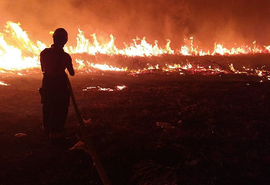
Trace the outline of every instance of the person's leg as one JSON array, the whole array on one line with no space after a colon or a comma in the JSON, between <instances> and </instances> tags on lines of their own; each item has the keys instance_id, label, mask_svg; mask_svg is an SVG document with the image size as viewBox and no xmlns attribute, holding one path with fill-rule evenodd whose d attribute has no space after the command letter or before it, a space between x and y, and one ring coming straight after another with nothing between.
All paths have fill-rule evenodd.
<instances>
[{"instance_id":1,"label":"person's leg","mask_svg":"<svg viewBox=\"0 0 270 185\"><path fill-rule=\"evenodd\" d=\"M57 105L53 110L52 114L51 129L51 134L50 132L51 138L59 139L57 138L63 138L65 133L65 123L68 112L68 107L66 106L61 105Z\"/></svg>"},{"instance_id":2,"label":"person's leg","mask_svg":"<svg viewBox=\"0 0 270 185\"><path fill-rule=\"evenodd\" d=\"M47 137L49 134L50 128L51 116L52 112L51 107L49 104L44 103L43 106L43 125L44 133Z\"/></svg>"}]
</instances>

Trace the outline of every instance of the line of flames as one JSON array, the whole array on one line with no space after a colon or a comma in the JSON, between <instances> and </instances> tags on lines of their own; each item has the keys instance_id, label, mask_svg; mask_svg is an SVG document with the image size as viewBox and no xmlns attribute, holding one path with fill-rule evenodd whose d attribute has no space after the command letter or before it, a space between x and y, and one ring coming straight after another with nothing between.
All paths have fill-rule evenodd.
<instances>
[{"instance_id":1,"label":"line of flames","mask_svg":"<svg viewBox=\"0 0 270 185\"><path fill-rule=\"evenodd\" d=\"M91 35L93 42L86 38L83 31L79 29L77 37L77 46L67 46L63 49L72 55L85 53L89 55L93 55L102 54L111 56L116 55L122 55L128 57L147 57L169 55L192 56L221 55L234 55L247 54L270 53L270 46L258 46L254 40L252 46L243 46L231 48L230 49L226 48L221 44L215 42L213 51L204 51L197 46L194 46L194 41L193 37L184 40L187 44L180 47L180 49L173 50L170 45L171 41L168 39L165 47L160 47L157 40L153 46L146 41L146 38L141 39L137 38L131 43L122 49L118 49L115 45L115 39L113 35L110 35L110 41L104 44L100 44L95 34ZM40 68L39 57L40 52L47 47L42 41L32 42L26 32L21 27L19 23L7 22L4 30L0 34L0 73L5 73L8 71L18 71L27 69ZM203 71L209 74L223 73L227 73L227 72L218 68L196 66L191 64L182 65L178 64L170 65L167 64L161 68L159 65L152 66L150 65L146 68L135 70L128 69L127 67L120 68L105 64L95 64L86 60L75 58L76 65L78 70L85 70L86 72L90 72L94 69L100 70L128 72L132 74L139 74L151 70L160 70L165 72L178 71L181 75L185 69L191 72ZM235 70L231 64L230 68L233 73L250 73L250 71L259 76L269 73L261 69L253 70L243 67L243 71Z\"/></svg>"}]
</instances>

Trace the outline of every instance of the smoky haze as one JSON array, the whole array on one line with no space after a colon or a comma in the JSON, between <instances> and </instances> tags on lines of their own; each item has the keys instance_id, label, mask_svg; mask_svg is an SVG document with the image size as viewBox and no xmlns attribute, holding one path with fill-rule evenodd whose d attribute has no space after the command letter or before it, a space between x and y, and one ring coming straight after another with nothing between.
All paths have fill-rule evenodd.
<instances>
[{"instance_id":1,"label":"smoky haze","mask_svg":"<svg viewBox=\"0 0 270 185\"><path fill-rule=\"evenodd\" d=\"M90 34L96 33L98 40L102 43L110 41L109 35L112 34L116 39L116 45L120 48L124 46L124 42L128 44L137 37L141 38L145 37L148 42L152 44L154 40L158 40L158 44L163 46L167 43L166 39L170 39L172 48L179 48L183 43L184 38L194 37L195 44L203 48L211 49L215 42L221 42L228 46L235 44L251 44L255 39L259 45L270 45L270 1L266 0L193 0L102 0L48 0L44 1L24 0L18 1L0 1L1 16L0 22L4 30L5 21L20 22L23 29L26 30L32 40L40 40L50 45L51 40L51 36L49 32L54 30L58 27L65 27L69 33L69 44L75 44L78 28L84 31L87 38L91 39Z\"/></svg>"}]
</instances>

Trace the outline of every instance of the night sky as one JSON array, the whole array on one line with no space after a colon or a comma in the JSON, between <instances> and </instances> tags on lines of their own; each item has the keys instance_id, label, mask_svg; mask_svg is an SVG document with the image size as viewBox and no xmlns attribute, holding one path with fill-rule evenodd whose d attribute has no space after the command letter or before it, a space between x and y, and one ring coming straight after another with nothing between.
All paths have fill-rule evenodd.
<instances>
[{"instance_id":1,"label":"night sky","mask_svg":"<svg viewBox=\"0 0 270 185\"><path fill-rule=\"evenodd\" d=\"M0 21L3 30L6 21L20 22L22 27L29 35L33 39L50 42L51 37L48 33L58 27L63 27L67 29L70 35L70 43L76 42L75 38L79 28L83 30L89 39L91 34L95 33L100 41L108 42L110 33L114 35L116 39L116 43L119 47L123 46L123 42L129 43L137 36L140 38L145 37L149 43L154 43L154 40L158 40L160 45L166 45L166 39L171 39L173 48L183 44L183 38L194 36L195 44L206 48L213 47L214 42L220 42L228 45L236 43L239 44L251 44L255 39L259 45L270 45L270 1L266 0L183 0L95 0L48 0L44 1L24 0L19 1L0 1L1 16Z\"/></svg>"}]
</instances>

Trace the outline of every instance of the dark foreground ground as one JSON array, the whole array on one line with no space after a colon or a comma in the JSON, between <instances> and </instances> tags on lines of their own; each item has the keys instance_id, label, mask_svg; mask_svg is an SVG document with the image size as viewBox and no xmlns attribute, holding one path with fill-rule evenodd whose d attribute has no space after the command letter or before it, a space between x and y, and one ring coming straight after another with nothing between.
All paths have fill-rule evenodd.
<instances>
[{"instance_id":1,"label":"dark foreground ground","mask_svg":"<svg viewBox=\"0 0 270 185\"><path fill-rule=\"evenodd\" d=\"M241 76L188 76L182 77L177 75L151 74L134 77L117 74L112 74L96 75L79 75L71 79L79 107L83 117L87 121L86 126L88 137L91 138L112 183L117 185L122 184L268 184L270 180L269 172L270 168L270 82L259 83L259 79ZM50 145L41 130L41 107L39 95L36 90L40 85L41 75L30 75L18 77L1 77L0 81L10 84L10 86L0 86L0 185L27 184L99 184L99 179L89 156L83 149L68 150L80 140L80 132L75 114L71 105L67 123L67 131L68 141L60 146ZM94 90L83 91L86 87L95 86L113 88L117 85L124 85L128 87L121 91L106 92ZM26 133L25 137L14 137L18 133Z\"/></svg>"}]
</instances>

